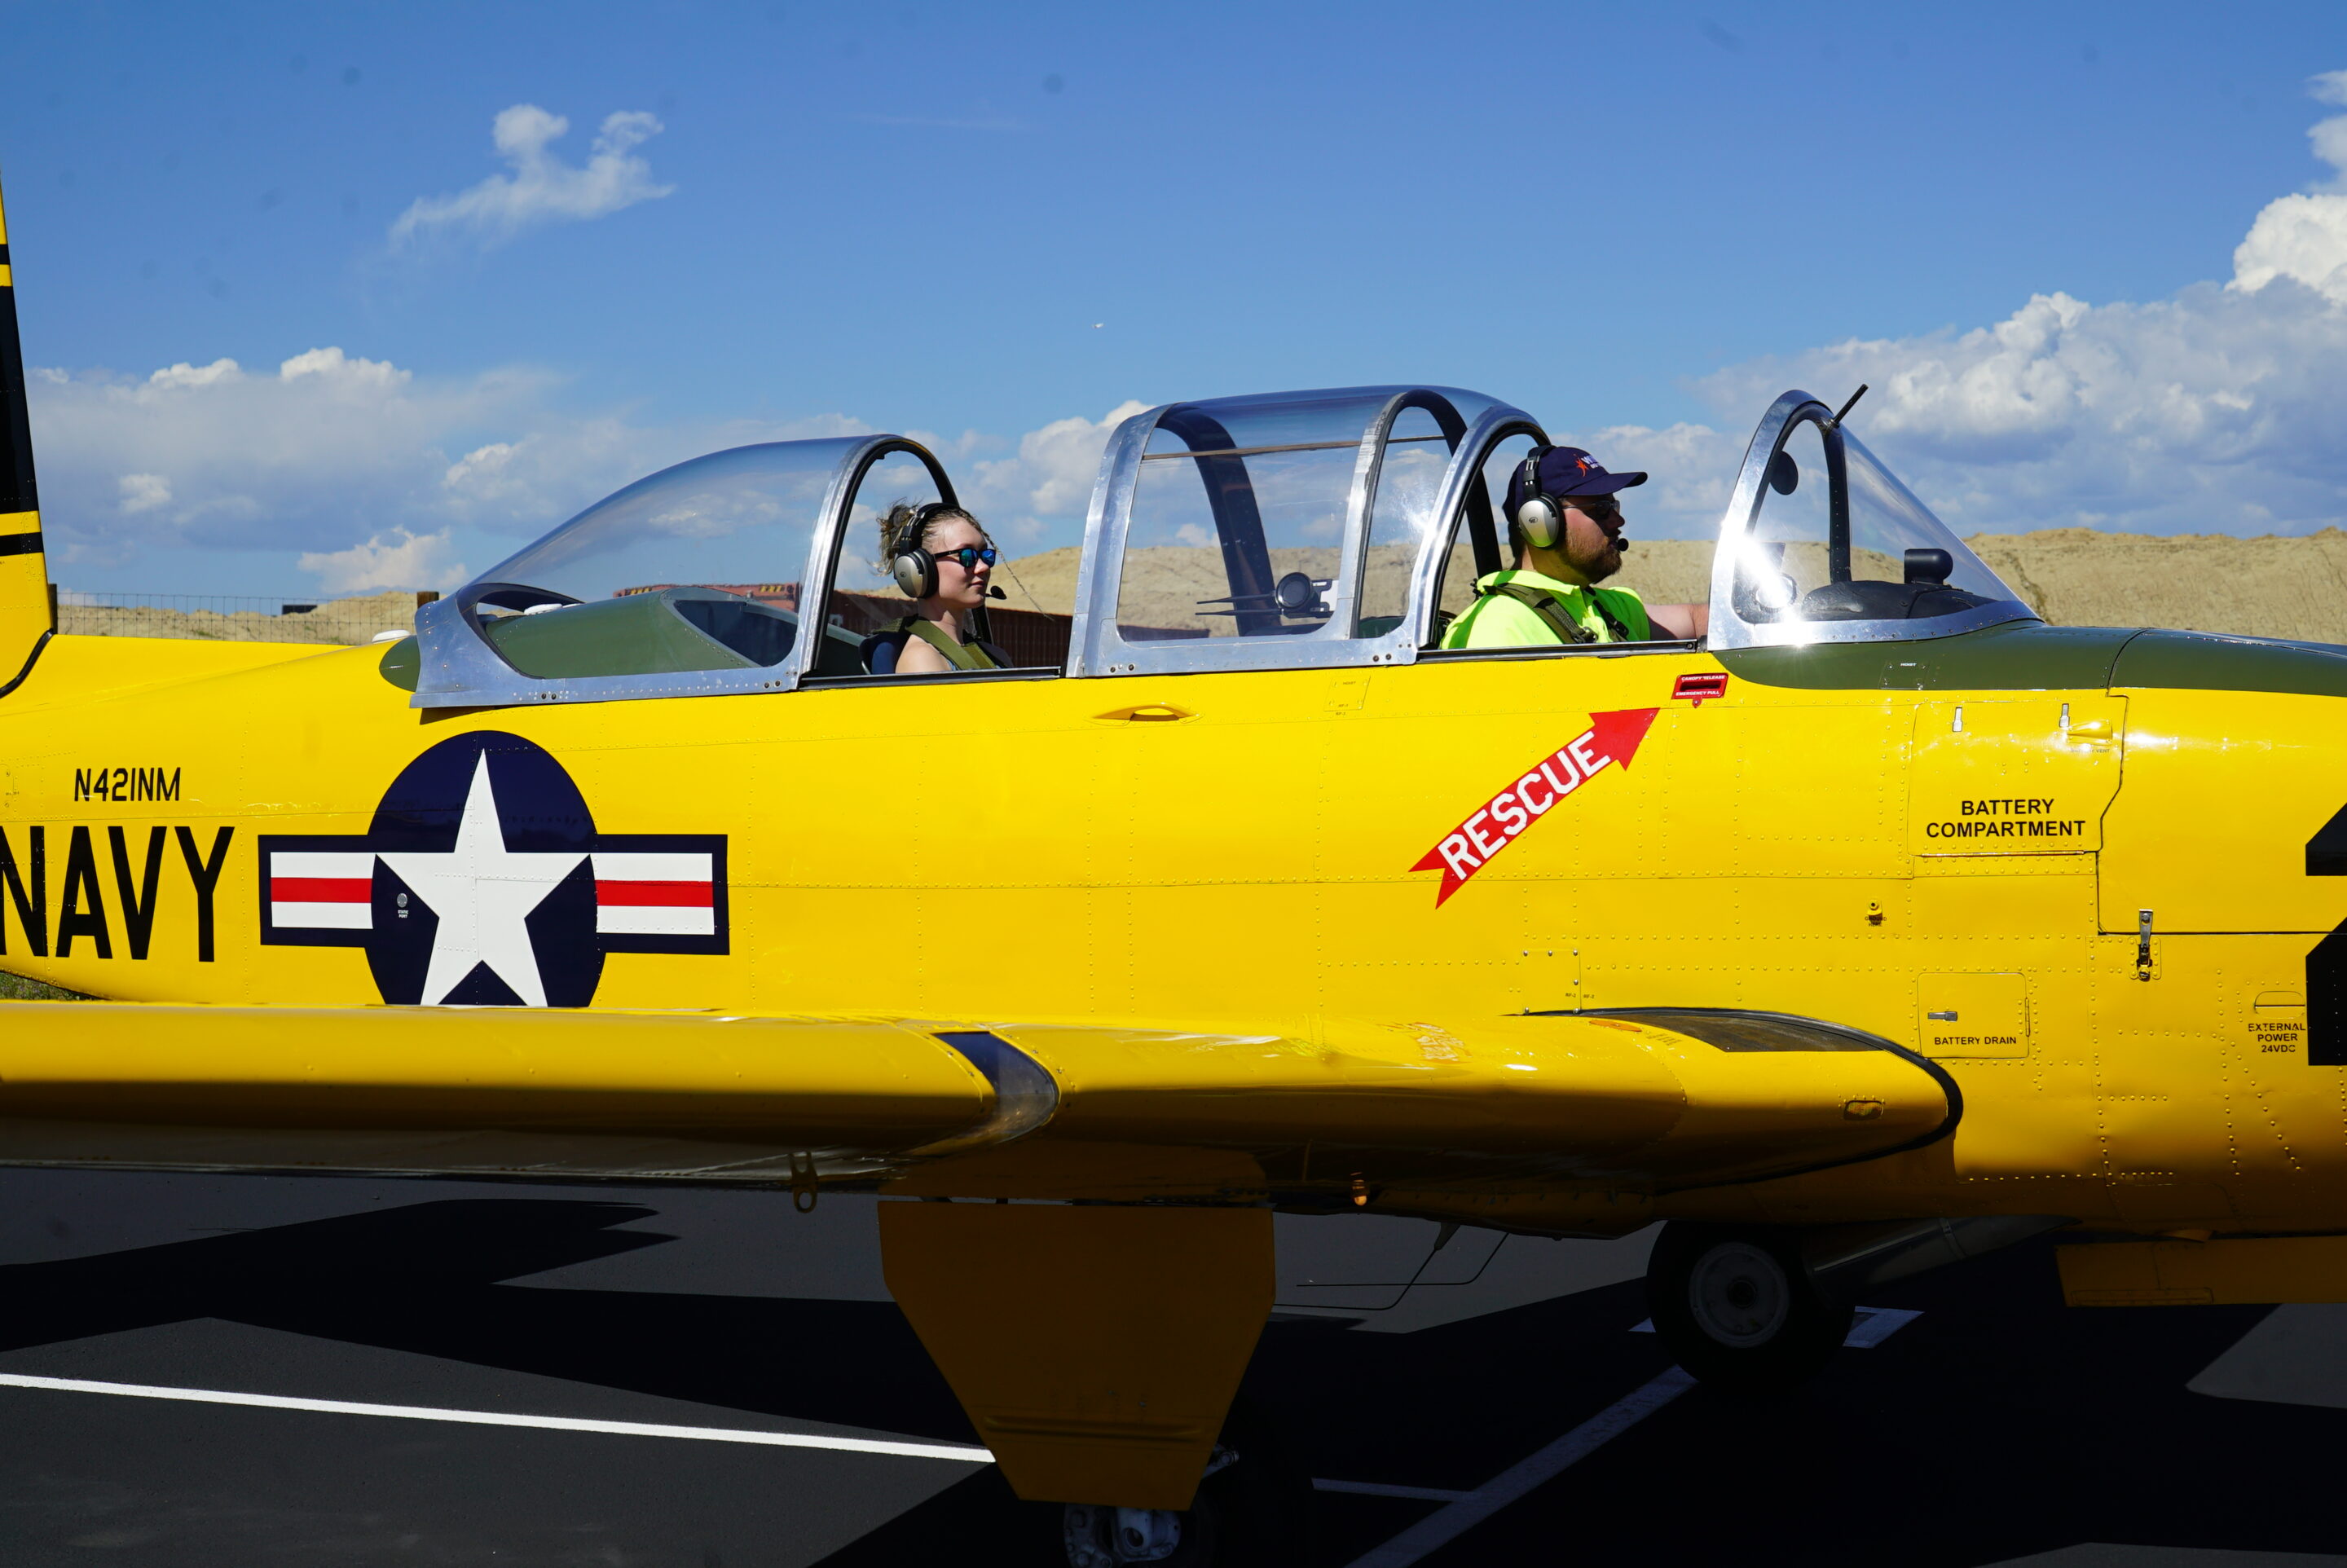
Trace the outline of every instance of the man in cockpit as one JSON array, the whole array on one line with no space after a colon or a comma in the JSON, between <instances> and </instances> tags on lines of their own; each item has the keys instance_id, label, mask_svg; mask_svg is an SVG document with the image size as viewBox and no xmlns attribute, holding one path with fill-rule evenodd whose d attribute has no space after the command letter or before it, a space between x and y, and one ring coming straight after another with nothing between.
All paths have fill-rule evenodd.
<instances>
[{"instance_id":1,"label":"man in cockpit","mask_svg":"<svg viewBox=\"0 0 2347 1568\"><path fill-rule=\"evenodd\" d=\"M1646 481L1645 472L1609 473L1580 447L1534 447L1512 476L1504 508L1517 566L1478 579L1474 602L1450 626L1441 642L1447 650L1699 639L1707 631L1707 604L1647 605L1633 589L1598 587L1622 568L1624 518L1617 494Z\"/></svg>"}]
</instances>

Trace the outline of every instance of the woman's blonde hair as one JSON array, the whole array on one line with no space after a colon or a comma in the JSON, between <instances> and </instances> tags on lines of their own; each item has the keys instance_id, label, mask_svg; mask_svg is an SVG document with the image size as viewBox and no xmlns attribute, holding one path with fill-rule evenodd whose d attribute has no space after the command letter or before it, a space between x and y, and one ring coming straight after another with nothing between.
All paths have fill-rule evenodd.
<instances>
[{"instance_id":1,"label":"woman's blonde hair","mask_svg":"<svg viewBox=\"0 0 2347 1568\"><path fill-rule=\"evenodd\" d=\"M913 548L924 547L931 530L941 523L958 519L969 522L991 544L991 538L976 516L957 505L939 502L915 504L900 497L878 519L879 558L873 563L876 575L886 578L891 575L896 558Z\"/></svg>"}]
</instances>

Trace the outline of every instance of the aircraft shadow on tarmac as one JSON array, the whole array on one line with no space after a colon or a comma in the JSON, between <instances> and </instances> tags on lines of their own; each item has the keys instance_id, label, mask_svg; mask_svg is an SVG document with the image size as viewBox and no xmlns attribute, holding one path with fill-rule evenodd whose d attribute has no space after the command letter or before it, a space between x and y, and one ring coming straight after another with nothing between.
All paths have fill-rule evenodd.
<instances>
[{"instance_id":1,"label":"aircraft shadow on tarmac","mask_svg":"<svg viewBox=\"0 0 2347 1568\"><path fill-rule=\"evenodd\" d=\"M1877 1293L1869 1302L1924 1314L1875 1349L1849 1351L1798 1395L1747 1404L1696 1389L1428 1559L1430 1564L1575 1557L1664 1564L1797 1560L1812 1564L1997 1564L2095 1541L2232 1553L2338 1553L2347 1542L2335 1505L2347 1411L2192 1394L2185 1385L2266 1316L2260 1307L2079 1311L2061 1307L2046 1247L2032 1245ZM500 1282L664 1243L665 1235L610 1229L657 1211L615 1203L465 1198L0 1270L0 1348L13 1349L206 1317L770 1415L968 1442L971 1430L893 1304L516 1286ZM1654 1336L1626 1332L1645 1313L1639 1286L1625 1283L1407 1334L1354 1334L1339 1320L1274 1321L1250 1369L1233 1438L1291 1473L1470 1491L1665 1370L1669 1358ZM829 1568L937 1560L1007 1563L1052 1561L1057 1511L1017 1502L990 1467L950 1487L825 1560ZM1317 1562L1346 1563L1438 1505L1405 1500L1318 1493ZM2150 1564L2188 1559L2123 1554L2109 1562Z\"/></svg>"},{"instance_id":2,"label":"aircraft shadow on tarmac","mask_svg":"<svg viewBox=\"0 0 2347 1568\"><path fill-rule=\"evenodd\" d=\"M514 1288L499 1282L664 1243L668 1235L609 1229L657 1213L630 1204L463 1198L71 1259L0 1267L0 1350L206 1317L756 1412L970 1442L971 1428L893 1304Z\"/></svg>"}]
</instances>

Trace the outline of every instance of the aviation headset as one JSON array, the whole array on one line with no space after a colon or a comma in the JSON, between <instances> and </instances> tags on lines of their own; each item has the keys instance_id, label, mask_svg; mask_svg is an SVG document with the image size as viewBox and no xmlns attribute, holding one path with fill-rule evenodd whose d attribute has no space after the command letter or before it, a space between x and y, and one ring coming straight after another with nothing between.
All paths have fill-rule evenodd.
<instances>
[{"instance_id":1,"label":"aviation headset","mask_svg":"<svg viewBox=\"0 0 2347 1568\"><path fill-rule=\"evenodd\" d=\"M1538 445L1529 451L1520 468L1516 487L1526 497L1517 507L1513 519L1525 540L1534 548L1553 548L1564 535L1563 503L1540 487L1539 466L1542 459L1554 448Z\"/></svg>"},{"instance_id":2,"label":"aviation headset","mask_svg":"<svg viewBox=\"0 0 2347 1568\"><path fill-rule=\"evenodd\" d=\"M928 599L937 592L938 584L936 557L920 545L928 525L941 516L969 517L959 506L940 500L923 504L915 509L909 520L899 529L893 544L888 572L902 592L914 600Z\"/></svg>"}]
</instances>

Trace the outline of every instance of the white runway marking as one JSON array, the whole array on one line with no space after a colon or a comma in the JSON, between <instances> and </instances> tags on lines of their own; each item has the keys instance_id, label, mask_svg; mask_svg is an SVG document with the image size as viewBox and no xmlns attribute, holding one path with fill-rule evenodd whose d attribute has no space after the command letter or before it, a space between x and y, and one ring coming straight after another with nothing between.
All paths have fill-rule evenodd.
<instances>
[{"instance_id":1,"label":"white runway marking","mask_svg":"<svg viewBox=\"0 0 2347 1568\"><path fill-rule=\"evenodd\" d=\"M1855 1320L1843 1343L1844 1348L1870 1348L1880 1345L1892 1334L1922 1316L1919 1310L1859 1307L1854 1309ZM1651 1334L1655 1331L1649 1318L1635 1325L1630 1332Z\"/></svg>"},{"instance_id":2,"label":"white runway marking","mask_svg":"<svg viewBox=\"0 0 2347 1568\"><path fill-rule=\"evenodd\" d=\"M1859 1307L1857 1319L1844 1341L1845 1348L1872 1348L1922 1315L1917 1310L1874 1307Z\"/></svg>"},{"instance_id":3,"label":"white runway marking","mask_svg":"<svg viewBox=\"0 0 2347 1568\"><path fill-rule=\"evenodd\" d=\"M1450 1502L1464 1501L1474 1494L1468 1491L1385 1483L1353 1481L1317 1478L1312 1484L1317 1491L1406 1499L1409 1500Z\"/></svg>"},{"instance_id":4,"label":"white runway marking","mask_svg":"<svg viewBox=\"0 0 2347 1568\"><path fill-rule=\"evenodd\" d=\"M0 1387L456 1423L735 1443L951 1460L978 1464L993 1462L989 1450L967 1445L906 1442L815 1434L786 1433L369 1403L6 1374L0 1374Z\"/></svg>"},{"instance_id":5,"label":"white runway marking","mask_svg":"<svg viewBox=\"0 0 2347 1568\"><path fill-rule=\"evenodd\" d=\"M1405 1568L1507 1507L1695 1386L1695 1379L1675 1366L1458 1501L1451 1502L1356 1560L1349 1568Z\"/></svg>"}]
</instances>

